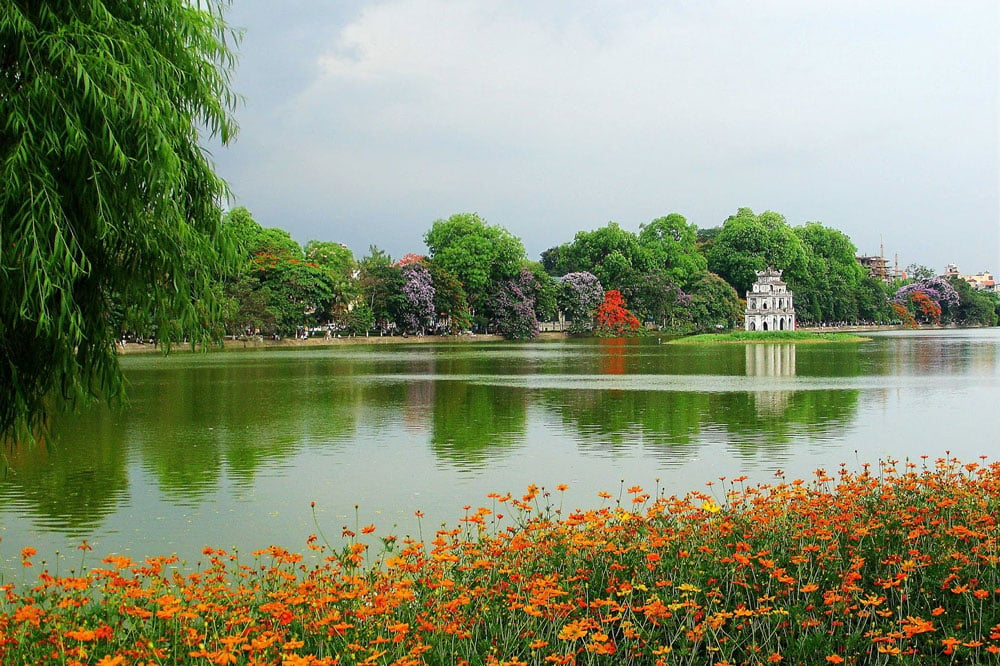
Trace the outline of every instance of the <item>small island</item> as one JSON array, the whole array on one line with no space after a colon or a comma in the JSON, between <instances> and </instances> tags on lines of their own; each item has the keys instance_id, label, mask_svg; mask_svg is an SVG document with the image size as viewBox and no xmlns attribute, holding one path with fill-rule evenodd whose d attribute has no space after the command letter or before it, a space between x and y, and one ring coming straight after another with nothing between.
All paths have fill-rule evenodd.
<instances>
[{"instance_id":1,"label":"small island","mask_svg":"<svg viewBox=\"0 0 1000 666\"><path fill-rule=\"evenodd\" d=\"M763 343L816 343L849 342L853 343L870 341L871 338L856 335L849 333L822 333L803 331L786 330L782 331L744 331L725 333L715 333L694 335L670 340L667 344L693 344L738 343L752 344Z\"/></svg>"}]
</instances>

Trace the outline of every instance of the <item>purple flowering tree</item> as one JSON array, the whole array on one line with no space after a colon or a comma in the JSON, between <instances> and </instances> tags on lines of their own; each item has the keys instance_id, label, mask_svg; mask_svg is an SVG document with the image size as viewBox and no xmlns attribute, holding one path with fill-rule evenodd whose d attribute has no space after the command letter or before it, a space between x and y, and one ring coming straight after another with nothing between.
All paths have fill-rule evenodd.
<instances>
[{"instance_id":1,"label":"purple flowering tree","mask_svg":"<svg viewBox=\"0 0 1000 666\"><path fill-rule=\"evenodd\" d=\"M406 302L403 309L402 318L407 329L421 332L428 327L433 326L435 317L435 290L430 272L420 262L411 262L402 267L403 281L403 293Z\"/></svg>"},{"instance_id":2,"label":"purple flowering tree","mask_svg":"<svg viewBox=\"0 0 1000 666\"><path fill-rule=\"evenodd\" d=\"M558 308L572 321L570 332L582 332L588 329L591 322L593 313L604 301L604 289L599 279L589 271L569 273L562 277L557 297Z\"/></svg>"},{"instance_id":3,"label":"purple flowering tree","mask_svg":"<svg viewBox=\"0 0 1000 666\"><path fill-rule=\"evenodd\" d=\"M535 312L535 299L533 295L538 288L534 277L529 271L522 269L517 278L497 283L489 304L491 322L497 333L508 339L523 340L534 338L539 334L540 328Z\"/></svg>"},{"instance_id":4,"label":"purple flowering tree","mask_svg":"<svg viewBox=\"0 0 1000 666\"><path fill-rule=\"evenodd\" d=\"M631 310L643 321L655 322L663 329L672 329L681 330L690 327L690 307L693 299L671 280L666 272L661 271L644 274L633 284L626 288L624 294Z\"/></svg>"},{"instance_id":5,"label":"purple flowering tree","mask_svg":"<svg viewBox=\"0 0 1000 666\"><path fill-rule=\"evenodd\" d=\"M960 296L948 280L942 277L936 276L918 280L904 286L897 290L892 301L910 309L914 294L920 292L927 296L939 307L946 316L959 306L961 301Z\"/></svg>"}]
</instances>

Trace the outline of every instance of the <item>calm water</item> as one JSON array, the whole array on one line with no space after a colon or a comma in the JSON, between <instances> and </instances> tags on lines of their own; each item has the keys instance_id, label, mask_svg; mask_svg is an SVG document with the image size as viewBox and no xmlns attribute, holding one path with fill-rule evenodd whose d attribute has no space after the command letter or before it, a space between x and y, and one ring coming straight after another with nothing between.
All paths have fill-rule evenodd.
<instances>
[{"instance_id":1,"label":"calm water","mask_svg":"<svg viewBox=\"0 0 1000 666\"><path fill-rule=\"evenodd\" d=\"M566 508L597 506L599 490L618 493L621 483L682 494L720 476L748 475L753 481L769 481L779 468L794 476L885 458L953 455L972 461L982 454L997 458L997 406L1000 402L1000 329L886 334L859 345L768 345L686 346L657 344L657 340L595 340L517 344L455 344L152 356L123 358L131 403L119 411L94 408L54 423L54 440L46 448L5 452L0 477L0 555L16 578L21 547L32 544L51 562L61 553L69 566L80 561L74 547L86 538L100 555L118 551L136 558L173 552L192 563L206 544L248 552L275 543L298 550L315 527L309 503L316 501L318 522L328 536L339 537L341 526L376 523L380 533L417 534L416 510L424 511L424 533L444 520L453 525L467 505L488 505L487 492L522 492L530 482L551 488L567 482Z\"/></svg>"}]
</instances>

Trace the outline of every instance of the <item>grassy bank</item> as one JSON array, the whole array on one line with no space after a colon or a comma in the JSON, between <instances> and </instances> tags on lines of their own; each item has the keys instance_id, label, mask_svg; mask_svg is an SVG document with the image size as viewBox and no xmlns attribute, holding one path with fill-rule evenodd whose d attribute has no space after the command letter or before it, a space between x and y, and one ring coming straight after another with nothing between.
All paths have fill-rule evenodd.
<instances>
[{"instance_id":1,"label":"grassy bank","mask_svg":"<svg viewBox=\"0 0 1000 666\"><path fill-rule=\"evenodd\" d=\"M808 483L777 478L769 485L745 487L743 479L722 480L706 492L667 498L637 487L601 494L594 509L563 511L559 492L530 487L522 496L490 495L487 508L470 509L457 527L406 539L380 534L375 526L344 528L333 546L321 534L308 539L306 556L275 547L254 554L252 560L209 547L198 571L176 572L174 558L153 558L139 564L121 556L108 557L88 572L56 576L43 571L35 588L21 592L8 584L0 612L1 663L128 664L680 664L1000 664L1000 465L941 460L934 464L884 464L858 472L818 470ZM32 566L33 551L23 550L24 566Z\"/></svg>"},{"instance_id":2,"label":"grassy bank","mask_svg":"<svg viewBox=\"0 0 1000 666\"><path fill-rule=\"evenodd\" d=\"M730 333L718 334L702 334L674 339L669 344L705 344L728 343L758 343L781 342L812 343L841 342L863 342L871 339L847 333L795 331L735 331Z\"/></svg>"}]
</instances>

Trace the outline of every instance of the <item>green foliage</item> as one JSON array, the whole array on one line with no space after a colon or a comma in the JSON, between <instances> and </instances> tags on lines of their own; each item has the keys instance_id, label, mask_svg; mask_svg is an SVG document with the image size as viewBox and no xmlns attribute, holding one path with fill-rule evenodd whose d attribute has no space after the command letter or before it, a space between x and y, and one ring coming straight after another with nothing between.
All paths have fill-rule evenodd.
<instances>
[{"instance_id":1,"label":"green foliage","mask_svg":"<svg viewBox=\"0 0 1000 666\"><path fill-rule=\"evenodd\" d=\"M375 318L372 310L367 302L359 302L348 312L345 321L347 329L352 333L356 335L364 334L374 327Z\"/></svg>"},{"instance_id":2,"label":"green foliage","mask_svg":"<svg viewBox=\"0 0 1000 666\"><path fill-rule=\"evenodd\" d=\"M375 327L384 332L391 330L402 317L407 305L403 290L404 281L401 268L393 263L391 257L375 246L371 246L369 255L360 261L360 282L359 286L362 299L372 312Z\"/></svg>"},{"instance_id":3,"label":"green foliage","mask_svg":"<svg viewBox=\"0 0 1000 666\"><path fill-rule=\"evenodd\" d=\"M804 269L787 277L789 289L794 292L797 319L808 322L836 321L843 322L853 322L859 320L861 309L859 305L860 286L866 275L865 269L856 261L856 248L847 236L840 231L825 227L815 221L794 229L795 235L801 240L806 259Z\"/></svg>"},{"instance_id":4,"label":"green foliage","mask_svg":"<svg viewBox=\"0 0 1000 666\"><path fill-rule=\"evenodd\" d=\"M644 275L625 292L632 309L641 320L656 322L659 327L669 329L684 328L689 321L688 311L692 299L680 289L670 278L666 272L652 272Z\"/></svg>"},{"instance_id":5,"label":"green foliage","mask_svg":"<svg viewBox=\"0 0 1000 666\"><path fill-rule=\"evenodd\" d=\"M555 319L558 313L557 296L559 288L559 282L548 274L541 263L528 261L524 263L524 268L533 276L532 289L532 296L535 302L535 316L540 321L551 321Z\"/></svg>"},{"instance_id":6,"label":"green foliage","mask_svg":"<svg viewBox=\"0 0 1000 666\"><path fill-rule=\"evenodd\" d=\"M623 229L614 221L605 226L593 231L580 231L575 236L573 242L548 251L555 261L555 274L562 275L574 272L589 272L596 275L605 289L622 290L632 284L638 276L649 267L649 258L640 245L639 238L633 233Z\"/></svg>"},{"instance_id":7,"label":"green foliage","mask_svg":"<svg viewBox=\"0 0 1000 666\"><path fill-rule=\"evenodd\" d=\"M270 289L262 284L259 278L251 275L245 275L226 285L226 293L233 306L225 320L226 328L231 334L240 335L247 333L272 333L277 331L277 318L274 310L270 307L273 297Z\"/></svg>"},{"instance_id":8,"label":"green foliage","mask_svg":"<svg viewBox=\"0 0 1000 666\"><path fill-rule=\"evenodd\" d=\"M307 263L287 261L280 263L266 272L266 284L271 294L269 309L275 314L277 332L289 336L300 327L313 327L328 321L334 298L334 283L328 274L321 269Z\"/></svg>"},{"instance_id":9,"label":"green foliage","mask_svg":"<svg viewBox=\"0 0 1000 666\"><path fill-rule=\"evenodd\" d=\"M707 260L697 249L697 228L676 212L664 217L658 218L640 227L639 240L641 250L645 255L645 263L655 272L662 273L673 283L683 285L694 276L707 270Z\"/></svg>"},{"instance_id":10,"label":"green foliage","mask_svg":"<svg viewBox=\"0 0 1000 666\"><path fill-rule=\"evenodd\" d=\"M0 7L0 99L3 105L0 151L0 382L5 388L0 399L0 436L23 437L43 419L47 396L56 391L70 401L88 394L121 395L122 383L115 352L114 310L122 305L141 310L165 344L182 337L205 340L213 331L211 320L218 318L218 291L212 287L217 274L229 270L234 252L220 232L220 201L227 191L198 142L203 128L226 144L237 131L231 113L236 101L229 84L232 34L221 17L220 4L210 0L193 5L183 0L140 3L117 0L6 0Z\"/></svg>"},{"instance_id":11,"label":"green foliage","mask_svg":"<svg viewBox=\"0 0 1000 666\"><path fill-rule=\"evenodd\" d=\"M223 216L223 230L235 245L238 253L243 257L248 257L252 255L257 244L257 239L263 230L261 226L253 217L251 213L246 207L241 206L230 210Z\"/></svg>"},{"instance_id":12,"label":"green foliage","mask_svg":"<svg viewBox=\"0 0 1000 666\"><path fill-rule=\"evenodd\" d=\"M439 318L439 325L444 332L457 333L470 329L471 324L468 301L461 283L455 275L442 268L432 261L424 260L424 264L430 272L435 290L434 301L435 308Z\"/></svg>"},{"instance_id":13,"label":"green foliage","mask_svg":"<svg viewBox=\"0 0 1000 666\"><path fill-rule=\"evenodd\" d=\"M890 287L879 279L866 275L859 281L857 289L857 296L859 320L879 323L892 322L893 316L890 297Z\"/></svg>"},{"instance_id":14,"label":"green foliage","mask_svg":"<svg viewBox=\"0 0 1000 666\"><path fill-rule=\"evenodd\" d=\"M691 282L688 291L691 301L689 308L689 315L694 329L699 331L728 330L738 325L743 318L743 306L733 287L719 276L712 273L704 273Z\"/></svg>"},{"instance_id":15,"label":"green foliage","mask_svg":"<svg viewBox=\"0 0 1000 666\"><path fill-rule=\"evenodd\" d=\"M912 263L906 267L905 271L910 279L915 280L920 280L930 278L936 275L933 269L921 264L916 263Z\"/></svg>"},{"instance_id":16,"label":"green foliage","mask_svg":"<svg viewBox=\"0 0 1000 666\"><path fill-rule=\"evenodd\" d=\"M755 278L755 271L763 271L769 266L785 271L786 281L800 278L806 269L806 256L800 240L781 214L769 211L756 215L750 208L740 208L736 214L728 218L707 253L708 268L732 285L741 296L750 289Z\"/></svg>"},{"instance_id":17,"label":"green foliage","mask_svg":"<svg viewBox=\"0 0 1000 666\"><path fill-rule=\"evenodd\" d=\"M959 305L950 308L951 319L959 324L968 325L996 326L998 322L998 313L1000 313L1000 299L996 293L978 290L974 289L968 282L956 276L949 276L947 279L959 296L960 301Z\"/></svg>"},{"instance_id":18,"label":"green foliage","mask_svg":"<svg viewBox=\"0 0 1000 666\"><path fill-rule=\"evenodd\" d=\"M358 295L358 285L355 276L357 264L350 249L340 243L312 240L305 245L304 252L306 261L319 267L330 278L333 295L331 306L334 318L341 318Z\"/></svg>"},{"instance_id":19,"label":"green foliage","mask_svg":"<svg viewBox=\"0 0 1000 666\"><path fill-rule=\"evenodd\" d=\"M515 278L525 257L524 249L520 240L502 227L489 225L474 213L462 213L453 215L446 220L436 220L424 237L433 262L459 279L471 304L478 305L484 297L490 282L498 282Z\"/></svg>"}]
</instances>

